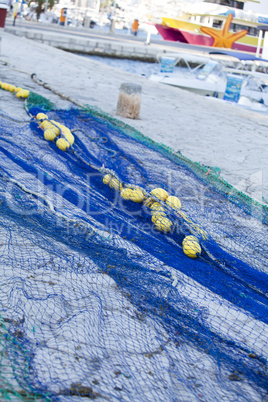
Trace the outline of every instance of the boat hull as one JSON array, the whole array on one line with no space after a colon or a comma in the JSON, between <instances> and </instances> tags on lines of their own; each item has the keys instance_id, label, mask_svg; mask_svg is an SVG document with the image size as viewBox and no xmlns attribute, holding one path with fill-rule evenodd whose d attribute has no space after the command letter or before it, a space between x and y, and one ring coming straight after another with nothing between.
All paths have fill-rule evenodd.
<instances>
[{"instance_id":1,"label":"boat hull","mask_svg":"<svg viewBox=\"0 0 268 402\"><path fill-rule=\"evenodd\" d=\"M230 93L233 100L233 94L236 94L239 88L239 96L246 98L251 102L265 104L263 105L268 106L268 92L266 92L264 87L268 85L267 74L254 71L254 72L232 68L223 67L219 64L210 60L201 68L194 72L190 72L186 69L177 69L171 73L161 73L150 76L150 79L157 82L182 89L204 96L209 96L221 99L227 99L228 93ZM235 84L238 80L239 85L237 91ZM229 79L229 87L227 85Z\"/></svg>"},{"instance_id":2,"label":"boat hull","mask_svg":"<svg viewBox=\"0 0 268 402\"><path fill-rule=\"evenodd\" d=\"M156 81L162 84L177 87L183 90L197 94L203 96L212 97L220 99L224 99L225 94L226 90L226 80L222 80L209 82L196 79L188 79L179 75L177 77L174 73L169 76L154 76L150 77L151 80ZM245 98L252 103L258 103L268 107L268 93L253 90L245 88L241 88L240 99Z\"/></svg>"},{"instance_id":3,"label":"boat hull","mask_svg":"<svg viewBox=\"0 0 268 402\"><path fill-rule=\"evenodd\" d=\"M177 42L178 41L182 43L188 43L188 41L184 37L181 31L177 29L168 27L164 25L158 24L155 25L155 26L158 31L163 38L164 40L175 41Z\"/></svg>"},{"instance_id":4,"label":"boat hull","mask_svg":"<svg viewBox=\"0 0 268 402\"><path fill-rule=\"evenodd\" d=\"M196 28L193 30L183 29L171 27L163 24L156 24L155 26L158 31L164 40L177 41L183 43L187 43L192 45L213 47L213 38L201 32ZM258 38L247 35L243 38L233 44L231 49L246 52L256 53L258 41ZM262 47L259 52L262 53Z\"/></svg>"}]
</instances>

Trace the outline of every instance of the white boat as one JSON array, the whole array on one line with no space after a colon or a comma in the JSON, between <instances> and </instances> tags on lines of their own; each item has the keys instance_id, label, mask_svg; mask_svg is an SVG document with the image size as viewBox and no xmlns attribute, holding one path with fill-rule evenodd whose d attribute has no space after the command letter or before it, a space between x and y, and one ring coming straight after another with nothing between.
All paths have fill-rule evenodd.
<instances>
[{"instance_id":1,"label":"white boat","mask_svg":"<svg viewBox=\"0 0 268 402\"><path fill-rule=\"evenodd\" d=\"M211 96L239 103L239 99L246 98L252 102L257 102L268 107L268 61L256 57L252 55L234 52L220 52L212 52L207 56L195 57L195 61L197 65L194 69L190 67L190 60L193 61L193 56L180 55L176 56L168 55L160 59L161 65L159 73L149 76L150 80L173 86L206 96ZM181 68L175 67L182 59L188 68Z\"/></svg>"}]
</instances>

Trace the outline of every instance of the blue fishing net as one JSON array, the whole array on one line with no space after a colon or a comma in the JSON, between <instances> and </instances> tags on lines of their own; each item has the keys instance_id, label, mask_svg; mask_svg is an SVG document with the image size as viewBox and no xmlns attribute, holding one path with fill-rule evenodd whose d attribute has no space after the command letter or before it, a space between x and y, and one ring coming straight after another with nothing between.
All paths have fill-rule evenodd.
<instances>
[{"instance_id":1,"label":"blue fishing net","mask_svg":"<svg viewBox=\"0 0 268 402\"><path fill-rule=\"evenodd\" d=\"M116 120L88 109L46 110L31 107L30 116L44 111L49 119L62 123L72 131L75 142L65 153L55 143L44 140L43 131L34 117L19 121L2 114L0 118L1 131L0 140L0 237L1 269L0 273L1 339L1 392L4 399L67 401L91 399L115 401L263 401L267 399L268 313L268 250L267 207L238 192L214 174L138 134ZM117 178L123 186L138 186L148 195L152 189L160 187L181 200L182 208L178 211L165 206L165 213L172 222L172 229L166 233L155 228L148 205L123 199L119 191L103 183L103 176L109 172ZM196 258L190 258L183 252L182 241L187 235L196 235L203 252Z\"/></svg>"}]
</instances>

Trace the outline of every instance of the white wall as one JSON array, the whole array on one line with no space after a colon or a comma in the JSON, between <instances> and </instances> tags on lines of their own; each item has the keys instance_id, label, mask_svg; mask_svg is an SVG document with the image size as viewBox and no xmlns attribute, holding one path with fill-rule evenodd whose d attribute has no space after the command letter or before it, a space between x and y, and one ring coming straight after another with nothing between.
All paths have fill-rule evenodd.
<instances>
[{"instance_id":1,"label":"white wall","mask_svg":"<svg viewBox=\"0 0 268 402\"><path fill-rule=\"evenodd\" d=\"M264 59L268 59L268 31L266 31L264 35L264 42L262 54L262 58Z\"/></svg>"}]
</instances>

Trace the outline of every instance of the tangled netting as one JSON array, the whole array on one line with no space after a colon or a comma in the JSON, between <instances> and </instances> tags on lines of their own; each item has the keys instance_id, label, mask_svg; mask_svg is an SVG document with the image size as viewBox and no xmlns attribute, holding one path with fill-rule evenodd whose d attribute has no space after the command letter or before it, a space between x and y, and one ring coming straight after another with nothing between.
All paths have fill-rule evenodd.
<instances>
[{"instance_id":1,"label":"tangled netting","mask_svg":"<svg viewBox=\"0 0 268 402\"><path fill-rule=\"evenodd\" d=\"M90 109L54 110L50 107L46 111L49 118L62 123L71 130L75 139L73 146L64 153L55 144L44 140L42 131L33 117L21 122L1 115L0 158L0 242L1 268L0 272L1 340L1 400L76 401L91 399L113 401L267 401L268 313L268 248L267 207L238 192L216 174L157 144L116 120ZM122 183L139 186L148 193L158 186L181 199L181 213L167 209L168 218L174 223L169 233L157 230L152 223L150 212L144 204L122 199L119 191L103 183L103 174L108 171L114 172ZM198 236L202 250L198 258L190 258L183 253L182 240L189 234Z\"/></svg>"}]
</instances>

